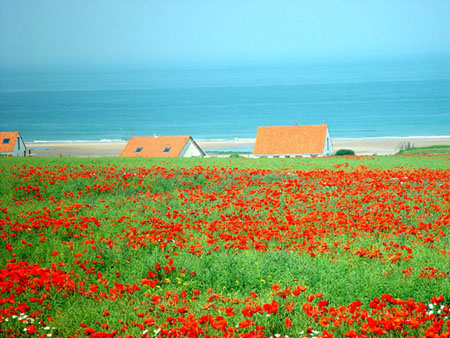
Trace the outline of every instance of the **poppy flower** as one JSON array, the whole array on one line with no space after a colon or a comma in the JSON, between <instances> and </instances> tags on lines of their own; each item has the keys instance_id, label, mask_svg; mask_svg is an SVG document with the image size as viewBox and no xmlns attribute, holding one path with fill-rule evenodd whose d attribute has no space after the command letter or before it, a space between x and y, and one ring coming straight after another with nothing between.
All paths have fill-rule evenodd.
<instances>
[{"instance_id":1,"label":"poppy flower","mask_svg":"<svg viewBox=\"0 0 450 338\"><path fill-rule=\"evenodd\" d=\"M286 328L290 328L292 326L292 322L289 317L286 317L285 322L285 326Z\"/></svg>"}]
</instances>

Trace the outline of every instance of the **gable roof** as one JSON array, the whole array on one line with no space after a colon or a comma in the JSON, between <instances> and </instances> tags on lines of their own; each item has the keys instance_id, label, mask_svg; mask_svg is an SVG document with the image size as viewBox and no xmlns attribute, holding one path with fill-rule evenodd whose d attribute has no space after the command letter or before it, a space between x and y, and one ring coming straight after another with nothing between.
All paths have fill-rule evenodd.
<instances>
[{"instance_id":1,"label":"gable roof","mask_svg":"<svg viewBox=\"0 0 450 338\"><path fill-rule=\"evenodd\" d=\"M327 125L324 124L320 125L306 125L302 126L298 125L292 126L280 126L258 127L254 150L254 155L291 155L314 154L322 154L324 151L324 147L327 134Z\"/></svg>"},{"instance_id":2,"label":"gable roof","mask_svg":"<svg viewBox=\"0 0 450 338\"><path fill-rule=\"evenodd\" d=\"M15 131L11 132L0 132L0 152L13 152L19 133L18 131ZM4 143L6 139L10 139L8 143Z\"/></svg>"},{"instance_id":3,"label":"gable roof","mask_svg":"<svg viewBox=\"0 0 450 338\"><path fill-rule=\"evenodd\" d=\"M192 138L189 136L154 136L150 137L131 137L119 156L122 157L178 157L188 142Z\"/></svg>"}]
</instances>

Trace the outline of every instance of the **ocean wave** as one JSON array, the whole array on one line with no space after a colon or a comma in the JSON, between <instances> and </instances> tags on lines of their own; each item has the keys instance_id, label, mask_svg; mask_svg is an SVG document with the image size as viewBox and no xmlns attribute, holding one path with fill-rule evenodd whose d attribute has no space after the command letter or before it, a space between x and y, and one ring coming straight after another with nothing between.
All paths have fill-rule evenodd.
<instances>
[{"instance_id":1,"label":"ocean wave","mask_svg":"<svg viewBox=\"0 0 450 338\"><path fill-rule=\"evenodd\" d=\"M102 139L98 140L34 140L28 143L35 144L43 144L62 143L112 143L123 143L127 142L126 140L122 139Z\"/></svg>"},{"instance_id":2,"label":"ocean wave","mask_svg":"<svg viewBox=\"0 0 450 338\"><path fill-rule=\"evenodd\" d=\"M239 138L235 137L233 138L195 138L193 139L197 142L205 142L218 143L222 142L231 143L244 143L242 142L249 143L254 143L256 139L254 138Z\"/></svg>"},{"instance_id":3,"label":"ocean wave","mask_svg":"<svg viewBox=\"0 0 450 338\"><path fill-rule=\"evenodd\" d=\"M450 135L445 135L431 136L391 136L369 137L332 137L332 140L341 141L374 140L403 140L426 139L450 139ZM99 143L126 143L128 140L118 138L116 139L108 139L86 140L36 140L25 142L28 144L53 144L62 143L66 144ZM195 142L208 143L255 143L256 139L254 138L245 138L234 137L230 138L194 138Z\"/></svg>"}]
</instances>

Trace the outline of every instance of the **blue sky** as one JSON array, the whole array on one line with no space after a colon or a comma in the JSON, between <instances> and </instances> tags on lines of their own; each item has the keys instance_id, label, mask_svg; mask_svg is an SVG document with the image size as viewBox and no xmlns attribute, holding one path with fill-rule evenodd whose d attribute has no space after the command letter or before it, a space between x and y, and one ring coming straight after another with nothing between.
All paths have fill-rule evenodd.
<instances>
[{"instance_id":1,"label":"blue sky","mask_svg":"<svg viewBox=\"0 0 450 338\"><path fill-rule=\"evenodd\" d=\"M396 59L422 57L450 57L450 1L416 0L293 1L236 0L122 0L0 0L0 66L105 65L194 65L292 63L328 60Z\"/></svg>"}]
</instances>

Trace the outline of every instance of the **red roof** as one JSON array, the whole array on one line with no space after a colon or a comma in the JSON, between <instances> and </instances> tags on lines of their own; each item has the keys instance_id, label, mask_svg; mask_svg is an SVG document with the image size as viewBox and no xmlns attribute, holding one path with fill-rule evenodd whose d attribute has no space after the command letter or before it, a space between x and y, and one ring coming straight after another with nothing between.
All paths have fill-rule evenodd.
<instances>
[{"instance_id":1,"label":"red roof","mask_svg":"<svg viewBox=\"0 0 450 338\"><path fill-rule=\"evenodd\" d=\"M16 143L19 133L18 131L14 131L12 132L0 132L0 152L12 152L14 151L14 147Z\"/></svg>"},{"instance_id":2,"label":"red roof","mask_svg":"<svg viewBox=\"0 0 450 338\"><path fill-rule=\"evenodd\" d=\"M192 138L189 136L154 136L152 137L131 137L129 141L121 153L119 157L178 157L188 142Z\"/></svg>"},{"instance_id":3,"label":"red roof","mask_svg":"<svg viewBox=\"0 0 450 338\"><path fill-rule=\"evenodd\" d=\"M307 125L301 126L297 125L293 126L278 126L260 127L258 128L254 150L254 155L293 155L316 154L323 154L327 131L328 126L324 124L322 125Z\"/></svg>"}]
</instances>

